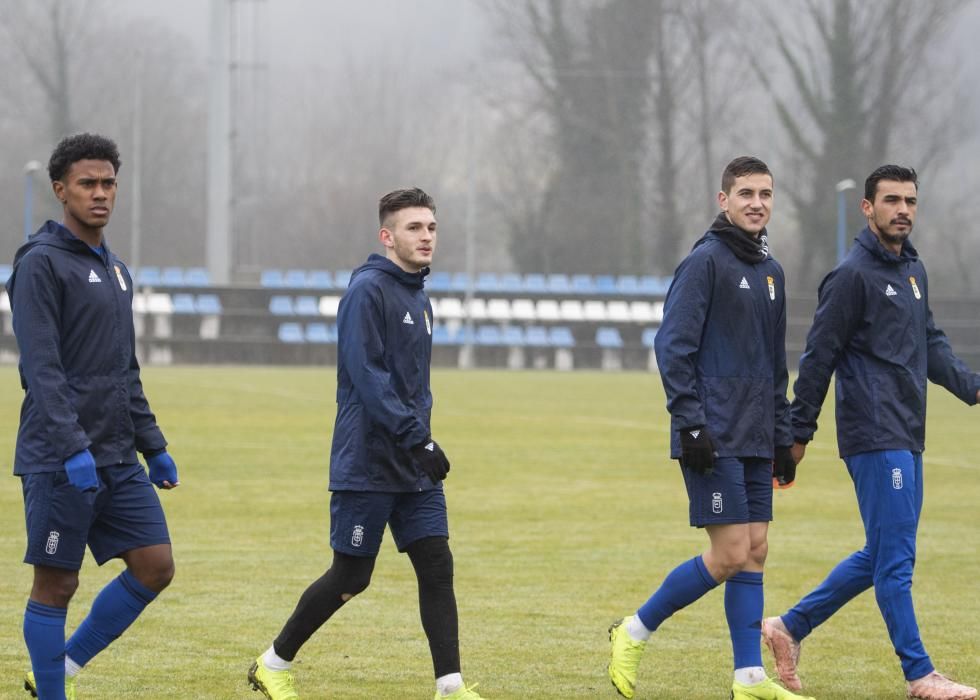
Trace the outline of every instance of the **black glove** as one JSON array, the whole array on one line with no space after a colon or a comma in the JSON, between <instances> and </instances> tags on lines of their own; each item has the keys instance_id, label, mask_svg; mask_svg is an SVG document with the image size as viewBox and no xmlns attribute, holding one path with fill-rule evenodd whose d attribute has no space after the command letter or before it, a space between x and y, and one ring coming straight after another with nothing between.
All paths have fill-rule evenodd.
<instances>
[{"instance_id":1,"label":"black glove","mask_svg":"<svg viewBox=\"0 0 980 700\"><path fill-rule=\"evenodd\" d=\"M680 429L681 455L680 462L682 467L689 469L699 474L708 475L712 473L715 459L717 455L714 444L706 429L702 425Z\"/></svg>"},{"instance_id":2,"label":"black glove","mask_svg":"<svg viewBox=\"0 0 980 700\"><path fill-rule=\"evenodd\" d=\"M797 464L792 455L790 447L776 447L773 465L773 487L777 489L782 489L789 488L794 484L796 472Z\"/></svg>"},{"instance_id":3,"label":"black glove","mask_svg":"<svg viewBox=\"0 0 980 700\"><path fill-rule=\"evenodd\" d=\"M430 478L434 484L441 480L445 479L450 468L450 464L443 451L435 441L430 438L425 441L411 448L410 452L421 472Z\"/></svg>"}]
</instances>

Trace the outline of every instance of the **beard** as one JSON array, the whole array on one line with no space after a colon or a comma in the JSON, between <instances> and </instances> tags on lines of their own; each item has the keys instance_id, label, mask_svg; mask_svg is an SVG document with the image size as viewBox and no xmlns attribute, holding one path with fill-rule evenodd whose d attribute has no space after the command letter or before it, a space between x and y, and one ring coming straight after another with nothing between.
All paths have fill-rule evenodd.
<instances>
[{"instance_id":1,"label":"beard","mask_svg":"<svg viewBox=\"0 0 980 700\"><path fill-rule=\"evenodd\" d=\"M908 239L912 231L912 224L904 220L892 220L886 223L889 225L883 225L884 222L875 222L880 233L881 240L885 243L893 245L900 245ZM896 224L905 223L906 228L902 231L896 231Z\"/></svg>"}]
</instances>

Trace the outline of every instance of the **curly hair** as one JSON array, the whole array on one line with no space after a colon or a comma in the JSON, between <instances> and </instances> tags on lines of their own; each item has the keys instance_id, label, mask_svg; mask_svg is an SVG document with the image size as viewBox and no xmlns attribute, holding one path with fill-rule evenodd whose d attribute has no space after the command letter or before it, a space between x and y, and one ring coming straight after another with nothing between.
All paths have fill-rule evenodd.
<instances>
[{"instance_id":1,"label":"curly hair","mask_svg":"<svg viewBox=\"0 0 980 700\"><path fill-rule=\"evenodd\" d=\"M118 148L115 142L103 136L87 133L82 133L66 137L60 141L51 155L48 165L48 173L52 182L61 180L68 171L73 163L83 160L102 160L110 162L118 175L121 164Z\"/></svg>"}]
</instances>

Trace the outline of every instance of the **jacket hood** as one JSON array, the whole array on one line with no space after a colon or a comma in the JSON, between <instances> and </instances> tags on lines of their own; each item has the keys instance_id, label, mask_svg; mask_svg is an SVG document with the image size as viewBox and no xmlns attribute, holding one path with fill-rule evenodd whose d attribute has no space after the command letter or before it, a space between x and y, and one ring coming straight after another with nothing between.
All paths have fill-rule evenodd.
<instances>
[{"instance_id":1,"label":"jacket hood","mask_svg":"<svg viewBox=\"0 0 980 700\"><path fill-rule=\"evenodd\" d=\"M12 292L18 265L25 255L38 246L45 245L51 246L77 253L84 253L92 250L85 242L75 236L65 227L61 224L52 220L47 220L16 252L13 265L13 271L6 285L8 293ZM103 237L103 246L107 253L109 251L107 243Z\"/></svg>"},{"instance_id":2,"label":"jacket hood","mask_svg":"<svg viewBox=\"0 0 980 700\"><path fill-rule=\"evenodd\" d=\"M416 273L405 272L393 262L385 257L378 254L371 254L365 263L353 271L350 280L351 284L357 276L367 270L378 270L393 277L406 286L420 289L424 287L424 280L431 270L427 267Z\"/></svg>"},{"instance_id":3,"label":"jacket hood","mask_svg":"<svg viewBox=\"0 0 980 700\"><path fill-rule=\"evenodd\" d=\"M919 257L917 251L907 239L903 242L901 254L897 255L883 245L869 227L865 227L854 240L860 245L877 258L887 263L894 264L917 261Z\"/></svg>"}]
</instances>

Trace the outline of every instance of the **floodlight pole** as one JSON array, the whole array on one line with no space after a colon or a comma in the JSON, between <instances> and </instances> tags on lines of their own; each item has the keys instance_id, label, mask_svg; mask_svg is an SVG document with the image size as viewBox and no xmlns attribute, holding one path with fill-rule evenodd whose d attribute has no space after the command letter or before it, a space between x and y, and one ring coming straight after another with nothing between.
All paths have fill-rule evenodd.
<instances>
[{"instance_id":1,"label":"floodlight pole","mask_svg":"<svg viewBox=\"0 0 980 700\"><path fill-rule=\"evenodd\" d=\"M838 181L835 187L837 194L838 203L837 224L837 263L839 264L844 258L846 251L846 197L845 192L855 188L857 183L852 179L845 179Z\"/></svg>"},{"instance_id":2,"label":"floodlight pole","mask_svg":"<svg viewBox=\"0 0 980 700\"><path fill-rule=\"evenodd\" d=\"M30 160L24 166L25 183L24 200L24 239L27 240L34 231L33 226L33 215L34 205L33 201L34 173L40 170L42 166L40 162L36 160Z\"/></svg>"}]
</instances>

